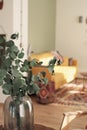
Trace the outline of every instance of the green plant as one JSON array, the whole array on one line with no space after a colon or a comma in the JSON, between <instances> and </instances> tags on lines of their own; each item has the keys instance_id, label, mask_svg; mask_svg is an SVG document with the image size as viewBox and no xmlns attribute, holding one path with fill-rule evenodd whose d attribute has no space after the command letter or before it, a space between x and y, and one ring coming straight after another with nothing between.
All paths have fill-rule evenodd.
<instances>
[{"instance_id":1,"label":"green plant","mask_svg":"<svg viewBox=\"0 0 87 130\"><path fill-rule=\"evenodd\" d=\"M19 34L12 34L10 38L11 39L7 41L4 36L0 36L0 86L2 86L3 92L3 93L8 95L20 97L25 95L26 94L34 94L39 92L40 88L40 86L45 85L47 85L48 81L49 80L45 77L46 75L46 73L45 72L41 72L37 75L32 75L32 66L37 66L37 65L41 66L42 62L38 62L38 60L34 59L30 60L24 59L24 50L23 48L19 48L16 44L16 41L14 40L17 40L19 36L17 35ZM49 71L53 74L54 72L54 68L55 64L61 64L63 62L63 58L62 57L59 53L58 51L52 53L54 53L54 55L53 59L50 60L47 67L48 67Z\"/></svg>"},{"instance_id":2,"label":"green plant","mask_svg":"<svg viewBox=\"0 0 87 130\"><path fill-rule=\"evenodd\" d=\"M60 55L59 51L54 51L52 52L53 54L53 58L49 61L48 66L49 72L53 74L54 72L55 74L54 69L55 63L57 65L61 65L63 62L63 58L61 54Z\"/></svg>"},{"instance_id":3,"label":"green plant","mask_svg":"<svg viewBox=\"0 0 87 130\"><path fill-rule=\"evenodd\" d=\"M3 93L8 95L20 97L20 96L24 96L27 92L30 93L34 93L38 91L39 90L38 86L36 86L38 87L34 86L33 85L31 89L30 83L31 77L29 79L29 74L30 74L29 72L31 71L31 67L36 65L39 64L35 59L30 61L26 59L24 61L23 57L24 59L24 52L23 48L19 49L16 45L15 40L19 39L18 38L18 34L12 34L10 40L6 41L5 37L0 36L0 86L2 86L3 92ZM2 42L5 46L5 50L3 52L4 47L2 46ZM25 74L26 72L26 76ZM30 91L32 92L29 92Z\"/></svg>"}]
</instances>

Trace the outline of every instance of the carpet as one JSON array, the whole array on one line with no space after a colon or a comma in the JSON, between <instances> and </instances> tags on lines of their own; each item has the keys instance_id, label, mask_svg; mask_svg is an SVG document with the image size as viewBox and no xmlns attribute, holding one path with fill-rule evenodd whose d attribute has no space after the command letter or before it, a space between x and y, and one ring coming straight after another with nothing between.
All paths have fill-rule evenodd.
<instances>
[{"instance_id":1,"label":"carpet","mask_svg":"<svg viewBox=\"0 0 87 130\"><path fill-rule=\"evenodd\" d=\"M65 84L61 87L60 87L56 93L56 95L55 102L58 103L66 105L78 105L87 106L87 80L86 79L78 78L73 81L69 83Z\"/></svg>"}]
</instances>

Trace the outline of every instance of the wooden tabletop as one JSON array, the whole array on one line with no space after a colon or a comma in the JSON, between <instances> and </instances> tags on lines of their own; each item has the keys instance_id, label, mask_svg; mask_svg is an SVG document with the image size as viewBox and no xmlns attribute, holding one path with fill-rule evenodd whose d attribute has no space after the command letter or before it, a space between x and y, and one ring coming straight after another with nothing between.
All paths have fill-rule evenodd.
<instances>
[{"instance_id":1,"label":"wooden tabletop","mask_svg":"<svg viewBox=\"0 0 87 130\"><path fill-rule=\"evenodd\" d=\"M42 104L37 103L35 96L33 99L32 97L32 100L34 108L34 123L38 125L35 125L35 127L36 129L34 130L61 130L62 123L63 121L65 111L66 112L74 112L79 110L82 111L86 111L86 108L77 106L73 106L63 105L53 103L44 105ZM3 104L0 104L0 124L3 124ZM69 129L65 129L63 130L67 130Z\"/></svg>"},{"instance_id":2,"label":"wooden tabletop","mask_svg":"<svg viewBox=\"0 0 87 130\"><path fill-rule=\"evenodd\" d=\"M55 130L53 129L39 124L35 124L34 126L34 130ZM0 130L5 130L3 126L4 125L0 125Z\"/></svg>"},{"instance_id":3,"label":"wooden tabletop","mask_svg":"<svg viewBox=\"0 0 87 130\"><path fill-rule=\"evenodd\" d=\"M85 108L82 106L73 106L57 104L53 103L44 105L42 104L37 103L35 99L33 100L34 108L34 115L35 123L40 124L44 124L42 125L47 126L56 130L61 130L62 125L64 117L64 113L71 112L86 111L87 111L86 106ZM80 124L83 125L80 121L82 122L80 118L78 123L75 123L73 120L74 125L73 123L73 126L71 126L75 128L76 125L76 127L80 127L80 126L80 125L78 126L79 123L80 123ZM85 121L85 116L82 120L87 124ZM68 130L67 127L64 129L62 130ZM86 114L86 119L87 117L87 112ZM86 126L82 126L81 127L85 128L84 127ZM68 118L67 123L69 119L70 118ZM74 120L76 121L78 122L78 120ZM71 130L71 128L69 129Z\"/></svg>"}]
</instances>

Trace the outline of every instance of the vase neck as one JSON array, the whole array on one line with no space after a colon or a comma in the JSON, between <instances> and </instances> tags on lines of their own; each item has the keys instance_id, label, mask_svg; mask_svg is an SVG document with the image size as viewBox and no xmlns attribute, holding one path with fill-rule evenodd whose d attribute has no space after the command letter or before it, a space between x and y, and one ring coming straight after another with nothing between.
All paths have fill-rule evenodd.
<instances>
[{"instance_id":1,"label":"vase neck","mask_svg":"<svg viewBox=\"0 0 87 130\"><path fill-rule=\"evenodd\" d=\"M23 98L24 97L12 96L12 99L15 101L21 101Z\"/></svg>"}]
</instances>

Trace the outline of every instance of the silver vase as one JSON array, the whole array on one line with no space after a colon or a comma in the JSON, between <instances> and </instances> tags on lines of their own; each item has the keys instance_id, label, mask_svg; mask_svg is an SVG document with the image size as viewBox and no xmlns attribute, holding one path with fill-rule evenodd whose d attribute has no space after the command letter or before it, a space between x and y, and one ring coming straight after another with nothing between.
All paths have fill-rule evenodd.
<instances>
[{"instance_id":1,"label":"silver vase","mask_svg":"<svg viewBox=\"0 0 87 130\"><path fill-rule=\"evenodd\" d=\"M32 102L30 98L30 97L27 96L18 98L17 97L13 97L9 96L6 100L4 104L4 129L7 130L33 130L34 128L34 115Z\"/></svg>"}]
</instances>

